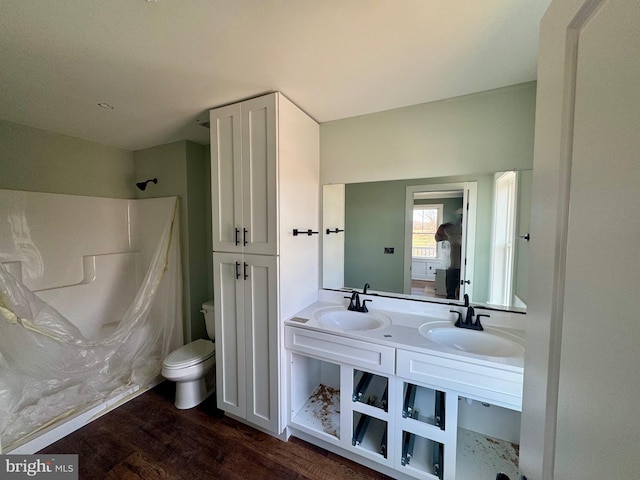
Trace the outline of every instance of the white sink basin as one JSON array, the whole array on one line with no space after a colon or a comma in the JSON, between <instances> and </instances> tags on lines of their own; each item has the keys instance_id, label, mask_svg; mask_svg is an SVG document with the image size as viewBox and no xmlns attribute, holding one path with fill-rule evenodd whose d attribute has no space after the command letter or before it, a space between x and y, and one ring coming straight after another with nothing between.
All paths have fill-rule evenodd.
<instances>
[{"instance_id":1,"label":"white sink basin","mask_svg":"<svg viewBox=\"0 0 640 480\"><path fill-rule=\"evenodd\" d=\"M326 307L315 311L312 316L320 324L325 327L344 330L372 330L382 328L391 324L391 319L385 315L378 312L360 312L350 311L343 307Z\"/></svg>"},{"instance_id":2,"label":"white sink basin","mask_svg":"<svg viewBox=\"0 0 640 480\"><path fill-rule=\"evenodd\" d=\"M454 327L441 327L431 328L430 324L424 324L419 329L420 333L429 340L435 343L455 349L459 351L485 356L500 357L522 357L524 354L524 347L512 339L508 338L508 334L503 334L491 333L487 331L478 331L470 330Z\"/></svg>"}]
</instances>

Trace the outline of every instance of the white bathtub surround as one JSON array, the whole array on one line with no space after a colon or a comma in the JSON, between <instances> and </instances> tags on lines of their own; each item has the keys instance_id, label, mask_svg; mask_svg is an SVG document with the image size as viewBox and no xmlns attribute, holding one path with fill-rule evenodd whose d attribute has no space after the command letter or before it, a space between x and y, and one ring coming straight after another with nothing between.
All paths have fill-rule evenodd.
<instances>
[{"instance_id":1,"label":"white bathtub surround","mask_svg":"<svg viewBox=\"0 0 640 480\"><path fill-rule=\"evenodd\" d=\"M177 199L122 200L10 191L0 191L0 336L0 434L4 451L12 451L38 434L81 412L85 412L103 402L112 403L115 397L152 384L158 377L164 356L182 342L181 277Z\"/></svg>"}]
</instances>

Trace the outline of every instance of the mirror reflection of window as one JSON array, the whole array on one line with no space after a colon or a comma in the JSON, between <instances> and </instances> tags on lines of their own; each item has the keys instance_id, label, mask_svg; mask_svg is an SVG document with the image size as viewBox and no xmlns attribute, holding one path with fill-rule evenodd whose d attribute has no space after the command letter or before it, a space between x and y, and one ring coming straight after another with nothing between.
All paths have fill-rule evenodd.
<instances>
[{"instance_id":1,"label":"mirror reflection of window","mask_svg":"<svg viewBox=\"0 0 640 480\"><path fill-rule=\"evenodd\" d=\"M494 197L492 266L490 284L490 296L489 303L501 306L507 306L513 303L514 262L516 227L517 189L517 172L511 171L496 174L494 189Z\"/></svg>"},{"instance_id":2,"label":"mirror reflection of window","mask_svg":"<svg viewBox=\"0 0 640 480\"><path fill-rule=\"evenodd\" d=\"M443 211L443 204L434 204L432 205L414 205L413 216L412 245L412 256L415 258L439 258L438 246L435 237L438 226L442 223Z\"/></svg>"}]
</instances>

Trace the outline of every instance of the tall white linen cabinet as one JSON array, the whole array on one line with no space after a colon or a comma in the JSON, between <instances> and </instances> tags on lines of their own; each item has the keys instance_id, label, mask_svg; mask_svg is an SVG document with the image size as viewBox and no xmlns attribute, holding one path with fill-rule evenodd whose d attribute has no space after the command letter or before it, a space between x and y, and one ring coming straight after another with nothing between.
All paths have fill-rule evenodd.
<instances>
[{"instance_id":1,"label":"tall white linen cabinet","mask_svg":"<svg viewBox=\"0 0 640 480\"><path fill-rule=\"evenodd\" d=\"M213 255L215 321L217 406L229 415L275 435L281 434L286 426L286 390L284 373L283 321L317 300L319 276L319 124L278 92L210 110ZM294 229L305 232L294 236Z\"/></svg>"}]
</instances>

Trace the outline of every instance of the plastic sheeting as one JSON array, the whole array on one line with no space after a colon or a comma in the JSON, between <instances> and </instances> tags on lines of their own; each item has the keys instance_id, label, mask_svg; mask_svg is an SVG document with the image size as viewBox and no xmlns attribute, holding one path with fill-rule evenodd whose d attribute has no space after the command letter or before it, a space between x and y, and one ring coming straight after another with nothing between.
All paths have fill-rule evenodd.
<instances>
[{"instance_id":1,"label":"plastic sheeting","mask_svg":"<svg viewBox=\"0 0 640 480\"><path fill-rule=\"evenodd\" d=\"M174 208L166 223L143 281L134 299L112 333L102 338L86 339L74 325L15 278L0 264L0 438L4 449L10 449L28 436L60 420L106 400L135 385L145 386L154 381L160 374L163 358L175 347L182 344L182 292L177 199Z\"/></svg>"}]
</instances>

